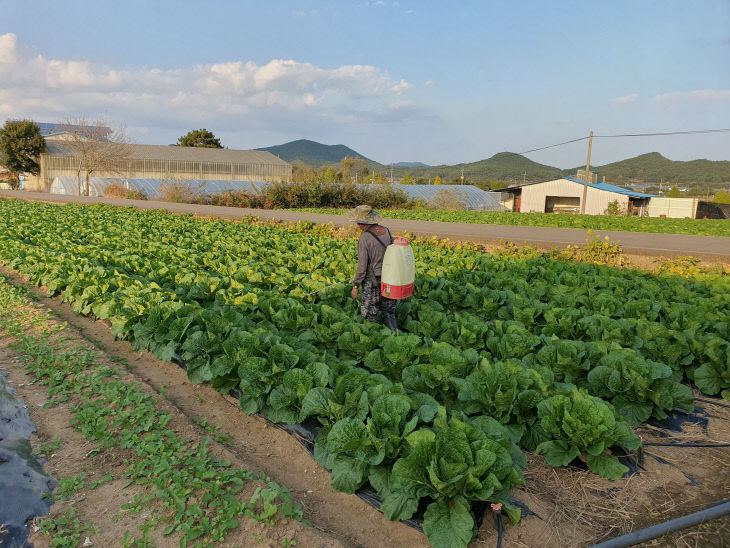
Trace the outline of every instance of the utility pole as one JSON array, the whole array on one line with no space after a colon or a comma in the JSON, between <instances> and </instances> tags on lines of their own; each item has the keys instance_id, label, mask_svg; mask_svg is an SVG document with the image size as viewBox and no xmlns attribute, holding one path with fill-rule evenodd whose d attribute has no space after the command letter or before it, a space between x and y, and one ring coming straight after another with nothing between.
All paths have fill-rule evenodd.
<instances>
[{"instance_id":1,"label":"utility pole","mask_svg":"<svg viewBox=\"0 0 730 548\"><path fill-rule=\"evenodd\" d=\"M593 135L593 131L590 132L588 152L586 166L586 173L584 179L584 183L583 194L581 202L581 208L580 213L585 215L585 206L587 195L588 182L587 180L590 176L590 161Z\"/></svg>"},{"instance_id":2,"label":"utility pole","mask_svg":"<svg viewBox=\"0 0 730 548\"><path fill-rule=\"evenodd\" d=\"M393 184L393 163L391 163L390 176L390 184Z\"/></svg>"},{"instance_id":3,"label":"utility pole","mask_svg":"<svg viewBox=\"0 0 730 548\"><path fill-rule=\"evenodd\" d=\"M464 182L464 170L462 166L461 173L461 183L463 186Z\"/></svg>"}]
</instances>

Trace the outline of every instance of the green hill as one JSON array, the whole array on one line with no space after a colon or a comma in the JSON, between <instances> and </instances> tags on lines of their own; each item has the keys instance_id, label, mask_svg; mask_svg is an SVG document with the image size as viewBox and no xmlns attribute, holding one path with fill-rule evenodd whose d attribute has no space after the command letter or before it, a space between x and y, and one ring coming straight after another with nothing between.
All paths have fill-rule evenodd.
<instances>
[{"instance_id":1,"label":"green hill","mask_svg":"<svg viewBox=\"0 0 730 548\"><path fill-rule=\"evenodd\" d=\"M366 160L368 166L372 165L379 166L381 165L367 158L350 148L344 145L326 145L306 139L299 139L285 144L255 149L269 152L288 162L293 163L308 164L316 169L322 166L336 164L340 162L342 158L347 157L356 158L360 157Z\"/></svg>"},{"instance_id":2,"label":"green hill","mask_svg":"<svg viewBox=\"0 0 730 548\"><path fill-rule=\"evenodd\" d=\"M395 168L393 172L401 176L408 172L415 178L434 178L438 175L445 182L460 178L463 172L465 179L472 182L497 180L506 181L535 181L561 177L563 173L560 169L534 162L523 156L508 152L500 152L488 159L470 163L424 167Z\"/></svg>"},{"instance_id":3,"label":"green hill","mask_svg":"<svg viewBox=\"0 0 730 548\"><path fill-rule=\"evenodd\" d=\"M730 161L712 161L703 159L688 161L673 161L666 158L659 153L654 152L645 154L632 158L596 167L599 177L613 183L626 184L633 182L670 184L675 183L681 185L706 184L714 184L719 185L730 181ZM575 174L575 169L563 170L564 175Z\"/></svg>"},{"instance_id":4,"label":"green hill","mask_svg":"<svg viewBox=\"0 0 730 548\"><path fill-rule=\"evenodd\" d=\"M296 164L308 164L315 168L337 164L346 156L365 159L369 170L389 176L391 171L397 179L408 173L415 179L434 180L438 175L445 183L460 179L462 172L468 182L500 181L511 182L533 182L573 175L584 166L565 170L534 162L523 156L508 152L500 152L490 158L476 162L435 166L391 166L381 164L344 145L326 145L305 139L301 139L280 145L255 149L270 152L287 161ZM634 183L657 183L685 185L699 185L706 184L720 186L730 182L730 161L695 160L691 161L672 161L655 152L592 168L598 172L599 178L615 184L624 185Z\"/></svg>"}]
</instances>

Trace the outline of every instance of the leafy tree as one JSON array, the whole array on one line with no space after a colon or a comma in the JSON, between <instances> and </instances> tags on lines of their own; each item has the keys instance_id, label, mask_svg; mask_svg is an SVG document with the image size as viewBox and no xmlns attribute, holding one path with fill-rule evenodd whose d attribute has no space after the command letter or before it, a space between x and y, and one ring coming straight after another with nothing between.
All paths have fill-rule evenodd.
<instances>
[{"instance_id":1,"label":"leafy tree","mask_svg":"<svg viewBox=\"0 0 730 548\"><path fill-rule=\"evenodd\" d=\"M440 176L436 176L433 183L435 185L443 185L442 180Z\"/></svg>"},{"instance_id":2,"label":"leafy tree","mask_svg":"<svg viewBox=\"0 0 730 548\"><path fill-rule=\"evenodd\" d=\"M713 203L730 204L730 192L727 192L723 190L719 190L714 196L713 201Z\"/></svg>"},{"instance_id":3,"label":"leafy tree","mask_svg":"<svg viewBox=\"0 0 730 548\"><path fill-rule=\"evenodd\" d=\"M223 148L219 139L213 133L206 129L200 129L191 131L178 139L177 146L213 148Z\"/></svg>"},{"instance_id":4,"label":"leafy tree","mask_svg":"<svg viewBox=\"0 0 730 548\"><path fill-rule=\"evenodd\" d=\"M671 188L667 194L667 197L672 198L678 198L682 196L681 192L677 186L675 186Z\"/></svg>"},{"instance_id":5,"label":"leafy tree","mask_svg":"<svg viewBox=\"0 0 730 548\"><path fill-rule=\"evenodd\" d=\"M349 156L344 156L340 162L340 172L342 180L346 182L352 180L357 180L364 172L367 168L365 160L361 157L353 158Z\"/></svg>"},{"instance_id":6,"label":"leafy tree","mask_svg":"<svg viewBox=\"0 0 730 548\"><path fill-rule=\"evenodd\" d=\"M333 183L333 182L337 182L338 179L337 174L334 168L334 167L331 166L326 169L324 176L324 182Z\"/></svg>"},{"instance_id":7,"label":"leafy tree","mask_svg":"<svg viewBox=\"0 0 730 548\"><path fill-rule=\"evenodd\" d=\"M17 183L19 173L27 173L38 174L40 170L38 159L41 153L46 152L46 143L41 134L39 126L30 120L7 120L0 132L0 163L6 167L11 173L14 188Z\"/></svg>"},{"instance_id":8,"label":"leafy tree","mask_svg":"<svg viewBox=\"0 0 730 548\"><path fill-rule=\"evenodd\" d=\"M497 190L502 189L507 187L506 183L502 181L493 181L489 183L489 186L491 190Z\"/></svg>"},{"instance_id":9,"label":"leafy tree","mask_svg":"<svg viewBox=\"0 0 730 548\"><path fill-rule=\"evenodd\" d=\"M413 178L411 177L410 173L406 173L403 178L401 182L401 184L407 184L409 185L414 184Z\"/></svg>"}]
</instances>

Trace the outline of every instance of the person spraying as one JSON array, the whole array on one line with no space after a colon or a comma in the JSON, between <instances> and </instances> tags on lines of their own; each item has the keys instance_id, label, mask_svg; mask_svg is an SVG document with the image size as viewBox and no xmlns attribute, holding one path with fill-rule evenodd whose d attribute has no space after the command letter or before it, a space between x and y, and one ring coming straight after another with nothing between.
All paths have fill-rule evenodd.
<instances>
[{"instance_id":1,"label":"person spraying","mask_svg":"<svg viewBox=\"0 0 730 548\"><path fill-rule=\"evenodd\" d=\"M368 205L361 205L348 212L347 217L351 222L355 223L362 232L358 241L358 266L354 277L351 295L356 300L360 294L358 288L362 287L361 304L361 314L367 320L382 323L394 332L398 331L395 313L398 299L405 298L413 294L414 268L413 252L405 238L394 238L388 228L381 225L382 217Z\"/></svg>"}]
</instances>

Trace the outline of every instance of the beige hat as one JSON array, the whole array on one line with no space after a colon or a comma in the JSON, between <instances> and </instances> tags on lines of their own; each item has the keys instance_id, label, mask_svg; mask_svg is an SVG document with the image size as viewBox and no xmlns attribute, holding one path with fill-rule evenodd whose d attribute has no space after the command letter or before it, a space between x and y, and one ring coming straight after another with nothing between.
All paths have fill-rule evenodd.
<instances>
[{"instance_id":1,"label":"beige hat","mask_svg":"<svg viewBox=\"0 0 730 548\"><path fill-rule=\"evenodd\" d=\"M360 205L347 212L346 217L349 220L353 223L362 224L379 224L383 219L377 211L373 210L371 206L367 205Z\"/></svg>"}]
</instances>

